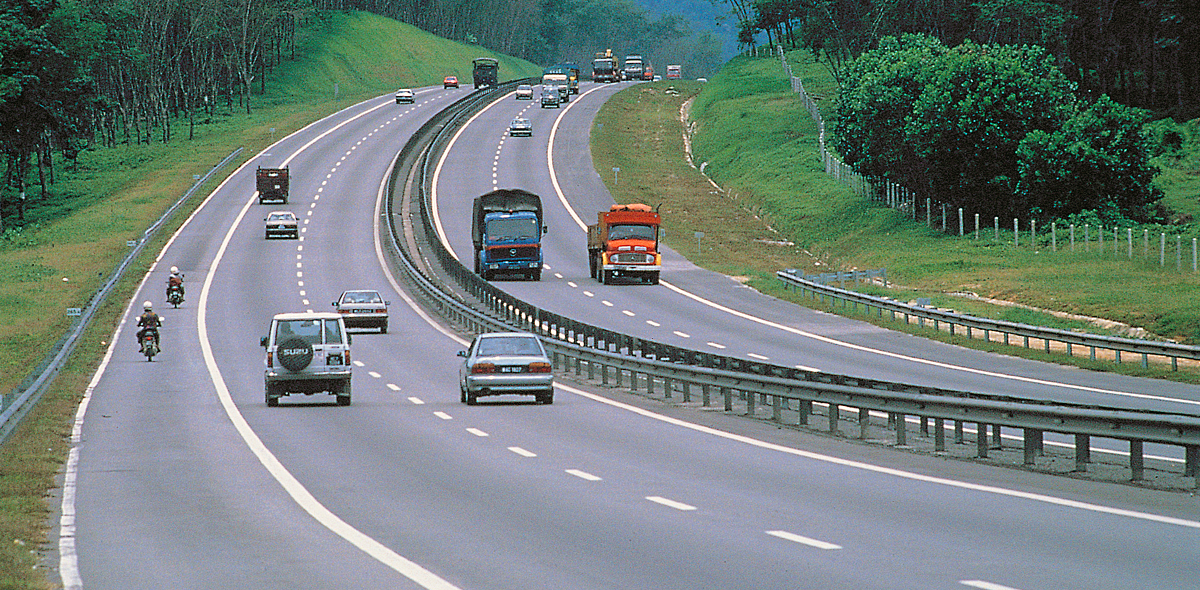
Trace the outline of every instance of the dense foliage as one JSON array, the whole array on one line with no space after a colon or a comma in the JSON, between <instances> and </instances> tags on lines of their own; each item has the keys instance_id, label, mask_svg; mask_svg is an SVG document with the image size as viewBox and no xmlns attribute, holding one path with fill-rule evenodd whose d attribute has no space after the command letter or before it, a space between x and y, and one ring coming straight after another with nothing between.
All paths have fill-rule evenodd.
<instances>
[{"instance_id":1,"label":"dense foliage","mask_svg":"<svg viewBox=\"0 0 1200 590\"><path fill-rule=\"evenodd\" d=\"M951 49L928 35L907 35L900 39L888 38L844 67L833 145L863 175L890 179L934 200L984 216L1058 218L1087 210L1107 211L1136 221L1149 221L1159 213L1153 204L1162 196L1151 183L1155 170L1149 163L1148 144L1141 130L1145 113L1117 104L1105 97L1091 105L1076 98L1074 84L1057 68L1048 52L1038 46L980 45L968 41Z\"/></svg>"}]
</instances>

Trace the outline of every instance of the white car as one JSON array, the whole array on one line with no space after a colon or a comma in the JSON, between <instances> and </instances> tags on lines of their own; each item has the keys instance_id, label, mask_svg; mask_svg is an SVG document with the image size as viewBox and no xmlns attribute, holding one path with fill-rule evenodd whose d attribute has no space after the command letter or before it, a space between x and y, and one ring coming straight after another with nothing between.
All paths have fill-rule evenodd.
<instances>
[{"instance_id":1,"label":"white car","mask_svg":"<svg viewBox=\"0 0 1200 590\"><path fill-rule=\"evenodd\" d=\"M388 308L390 302L384 300L379 292L374 290L349 290L343 292L337 301L332 302L336 312L342 317L346 327L356 327L379 328L381 333L388 333Z\"/></svg>"},{"instance_id":2,"label":"white car","mask_svg":"<svg viewBox=\"0 0 1200 590\"><path fill-rule=\"evenodd\" d=\"M407 103L412 103L416 100L413 91L407 88L400 88L395 95L395 100L396 104Z\"/></svg>"},{"instance_id":3,"label":"white car","mask_svg":"<svg viewBox=\"0 0 1200 590\"><path fill-rule=\"evenodd\" d=\"M261 344L265 349L264 371L265 401L268 407L278 406L279 398L293 394L312 395L316 393L327 392L334 395L338 406L350 405L352 368L350 352L351 336L347 333L342 317L337 313L319 312L315 313L279 313L272 318L269 335L261 337Z\"/></svg>"},{"instance_id":4,"label":"white car","mask_svg":"<svg viewBox=\"0 0 1200 590\"><path fill-rule=\"evenodd\" d=\"M518 100L533 100L533 89L531 85L527 84L523 84L518 86L515 92L515 98Z\"/></svg>"},{"instance_id":5,"label":"white car","mask_svg":"<svg viewBox=\"0 0 1200 590\"><path fill-rule=\"evenodd\" d=\"M299 230L298 227L298 220L294 213L287 211L273 211L264 219L265 223L265 238L280 237L298 239Z\"/></svg>"}]
</instances>

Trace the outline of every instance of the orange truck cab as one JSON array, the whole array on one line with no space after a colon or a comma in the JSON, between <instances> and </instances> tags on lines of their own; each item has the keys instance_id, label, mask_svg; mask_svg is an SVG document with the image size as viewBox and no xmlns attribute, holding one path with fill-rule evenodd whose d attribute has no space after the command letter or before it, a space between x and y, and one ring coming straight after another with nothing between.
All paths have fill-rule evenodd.
<instances>
[{"instance_id":1,"label":"orange truck cab","mask_svg":"<svg viewBox=\"0 0 1200 590\"><path fill-rule=\"evenodd\" d=\"M661 267L661 256L658 250L660 215L645 204L617 205L598 213L598 223L588 226L588 243L590 275L604 284L609 284L620 278L630 278L653 284L658 284Z\"/></svg>"}]
</instances>

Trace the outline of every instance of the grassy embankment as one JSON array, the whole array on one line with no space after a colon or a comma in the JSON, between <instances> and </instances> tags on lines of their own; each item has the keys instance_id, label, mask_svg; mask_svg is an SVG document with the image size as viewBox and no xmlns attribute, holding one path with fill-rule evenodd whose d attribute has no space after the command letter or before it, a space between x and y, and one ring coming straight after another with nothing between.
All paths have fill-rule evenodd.
<instances>
[{"instance_id":1,"label":"grassy embankment","mask_svg":"<svg viewBox=\"0 0 1200 590\"><path fill-rule=\"evenodd\" d=\"M175 124L175 139L168 146L158 143L83 152L78 170L59 170L58 182L45 200L31 193L30 225L0 241L0 392L11 392L69 326L64 309L83 306L127 252L126 241L136 238L193 184L192 176L204 172L239 147L246 147L241 159L222 169L225 175L272 142L327 114L398 87L437 85L448 73L470 80L472 59L486 54L500 58L503 80L541 74L534 64L442 39L392 20L353 12L314 20L298 28L298 61L285 63L268 77L266 96L252 96L250 115L238 106L196 126L195 138L187 141L186 121ZM37 565L37 552L46 535L46 496L65 457L73 414L135 287L170 234L216 184L216 180L194 197L148 247L97 316L65 370L11 439L0 447L0 588L51 588Z\"/></svg>"},{"instance_id":2,"label":"grassy embankment","mask_svg":"<svg viewBox=\"0 0 1200 590\"><path fill-rule=\"evenodd\" d=\"M615 96L599 114L593 140L594 163L618 201L662 204L668 244L702 266L740 278L763 292L795 300L773 275L783 267L811 271L886 268L890 281L904 288L868 290L902 299L930 297L935 305L985 317L1100 333L1106 331L1094 324L1018 307L994 305L949 294L964 291L1039 308L1110 319L1146 328L1149 332L1194 342L1200 339L1200 277L1188 270L1175 271L1173 257L1165 270L1145 261L1116 259L1096 254L1095 235L1090 252L1049 251L1011 244L1011 233L998 240L948 237L861 199L825 174L817 153L817 127L789 88L778 60L736 58L707 84L662 82L633 88ZM964 338L885 320L861 317L886 327L998 352L1104 370L1200 383L1200 372L1187 368L1175 373L1153 363L1147 370L1130 361L1122 365ZM1196 174L1172 169L1160 179L1172 208L1200 218ZM789 58L812 95L822 97L829 117L836 88L823 68L796 53ZM700 172L684 163L679 106L694 94L690 117L696 124L692 151L724 192L714 190ZM621 168L620 185L612 186L610 169ZM677 97L663 92L670 84L681 90ZM699 251L693 235L704 231ZM827 307L830 312L845 313L840 307Z\"/></svg>"}]
</instances>

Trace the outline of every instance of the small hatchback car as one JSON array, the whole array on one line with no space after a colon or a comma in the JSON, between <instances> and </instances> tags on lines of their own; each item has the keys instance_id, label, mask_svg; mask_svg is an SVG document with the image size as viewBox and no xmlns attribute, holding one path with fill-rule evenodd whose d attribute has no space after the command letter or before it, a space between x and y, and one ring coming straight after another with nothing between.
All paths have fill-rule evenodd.
<instances>
[{"instance_id":1,"label":"small hatchback car","mask_svg":"<svg viewBox=\"0 0 1200 590\"><path fill-rule=\"evenodd\" d=\"M336 396L337 405L350 405L352 368L350 353L351 336L347 333L342 319L337 313L279 313L272 318L269 335L261 337L261 345L265 348L264 375L266 406L277 406L281 397L293 394L310 395L321 392L329 392Z\"/></svg>"},{"instance_id":2,"label":"small hatchback car","mask_svg":"<svg viewBox=\"0 0 1200 590\"><path fill-rule=\"evenodd\" d=\"M289 211L273 211L264 219L265 223L265 238L280 237L298 239L299 236L298 221L295 215Z\"/></svg>"},{"instance_id":3,"label":"small hatchback car","mask_svg":"<svg viewBox=\"0 0 1200 590\"><path fill-rule=\"evenodd\" d=\"M349 290L342 293L338 300L332 303L336 311L343 319L346 327L356 327L379 328L381 333L388 333L388 307L391 303L384 300L378 291L372 290Z\"/></svg>"},{"instance_id":4,"label":"small hatchback car","mask_svg":"<svg viewBox=\"0 0 1200 590\"><path fill-rule=\"evenodd\" d=\"M413 91L407 88L400 88L395 94L395 100L396 104L407 103L413 103L415 99Z\"/></svg>"},{"instance_id":5,"label":"small hatchback car","mask_svg":"<svg viewBox=\"0 0 1200 590\"><path fill-rule=\"evenodd\" d=\"M532 136L532 124L528 119L522 118L516 118L510 123L509 132L510 136Z\"/></svg>"},{"instance_id":6,"label":"small hatchback car","mask_svg":"<svg viewBox=\"0 0 1200 590\"><path fill-rule=\"evenodd\" d=\"M532 100L533 96L533 90L531 85L527 84L523 84L518 86L515 92L515 98L518 100Z\"/></svg>"},{"instance_id":7,"label":"small hatchback car","mask_svg":"<svg viewBox=\"0 0 1200 590\"><path fill-rule=\"evenodd\" d=\"M457 89L459 86L458 78L455 76L446 76L443 83L444 85L444 89L450 88L452 87Z\"/></svg>"},{"instance_id":8,"label":"small hatchback car","mask_svg":"<svg viewBox=\"0 0 1200 590\"><path fill-rule=\"evenodd\" d=\"M552 364L539 338L534 334L522 332L498 332L481 334L475 337L468 350L458 352L464 359L460 366L460 401L473 406L479 397L509 394L533 394L538 404L553 404L554 388Z\"/></svg>"}]
</instances>

